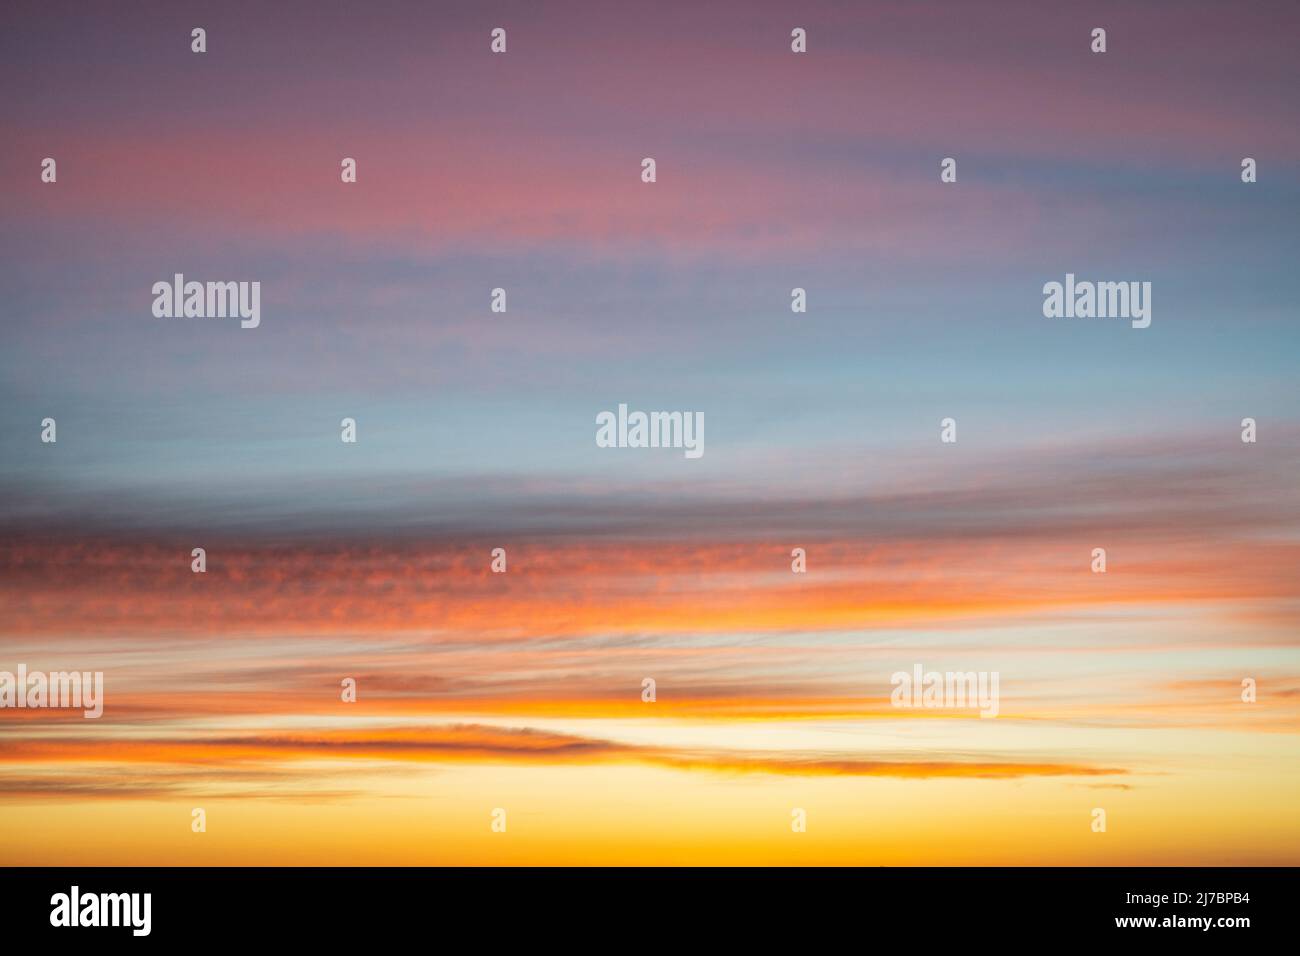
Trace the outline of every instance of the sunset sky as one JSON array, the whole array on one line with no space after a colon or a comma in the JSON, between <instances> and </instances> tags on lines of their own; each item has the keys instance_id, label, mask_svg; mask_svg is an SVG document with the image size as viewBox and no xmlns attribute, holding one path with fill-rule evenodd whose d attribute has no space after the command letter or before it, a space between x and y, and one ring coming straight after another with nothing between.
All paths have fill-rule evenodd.
<instances>
[{"instance_id":1,"label":"sunset sky","mask_svg":"<svg viewBox=\"0 0 1300 956\"><path fill-rule=\"evenodd\" d=\"M1289 3L596 2L19 3L0 9L0 667L105 672L105 714L0 709L0 864L1300 864L1300 325L1295 286L1300 250L1300 7ZM706 454L596 447L595 415L618 407L703 411ZM1000 674L1001 713L893 708L890 675L915 667ZM1152 282L1152 321L1044 318L1042 285L1065 277ZM152 284L186 279L261 282L261 324L152 316ZM939 182L941 158L957 158L958 182ZM1241 183L1242 157L1258 160L1259 182ZM489 52L495 26L508 29L508 53ZM340 183L341 158L357 159L357 183ZM489 311L492 288L508 289L508 312ZM808 313L790 312L794 286L807 288ZM794 26L808 30L808 53L790 52ZM657 159L657 183L640 182L641 158ZM941 444L939 420L952 416L959 441ZM1088 50L1096 26L1109 32L1105 55ZM40 181L42 158L57 158L57 183ZM207 29L207 53L190 52L193 27ZM342 418L357 420L358 442L340 442ZM508 573L490 572L492 549L507 550ZM791 573L791 549L807 551L807 574ZM41 443L43 418L57 419L57 443ZM1258 421L1258 442L1240 441L1244 417Z\"/></svg>"}]
</instances>

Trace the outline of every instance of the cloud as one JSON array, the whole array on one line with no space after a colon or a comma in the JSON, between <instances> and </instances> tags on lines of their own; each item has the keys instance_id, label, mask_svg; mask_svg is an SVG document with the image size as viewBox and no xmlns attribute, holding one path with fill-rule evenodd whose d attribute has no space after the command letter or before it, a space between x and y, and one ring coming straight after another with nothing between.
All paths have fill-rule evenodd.
<instances>
[{"instance_id":1,"label":"cloud","mask_svg":"<svg viewBox=\"0 0 1300 956\"><path fill-rule=\"evenodd\" d=\"M114 766L111 781L91 784L83 771L37 776L16 772L0 775L0 795L15 798L62 793L66 796L143 797L196 790L217 794L240 782L239 795L285 797L284 786L321 776L317 761L378 761L443 764L488 763L554 767L617 763L639 763L686 771L814 776L874 776L913 779L943 778L994 779L1067 776L1089 777L1127 774L1122 768L1075 762L929 753L922 757L881 757L862 753L753 751L675 748L632 744L532 729L470 724L451 724L417 729L374 727L361 731L302 733L278 731L244 735L149 738L75 737L9 739L0 744L0 765L30 767Z\"/></svg>"}]
</instances>

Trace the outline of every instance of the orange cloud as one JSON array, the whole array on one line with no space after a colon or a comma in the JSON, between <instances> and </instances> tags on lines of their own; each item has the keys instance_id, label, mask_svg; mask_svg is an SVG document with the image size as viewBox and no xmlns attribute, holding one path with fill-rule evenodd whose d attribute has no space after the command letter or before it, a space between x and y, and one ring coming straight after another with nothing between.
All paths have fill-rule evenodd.
<instances>
[{"instance_id":1,"label":"orange cloud","mask_svg":"<svg viewBox=\"0 0 1300 956\"><path fill-rule=\"evenodd\" d=\"M637 762L690 771L830 776L882 776L914 779L940 777L1003 779L1036 776L1109 776L1126 774L1124 769L1066 761L994 759L929 754L923 758L885 758L855 753L793 753L687 749L637 745L525 728L505 728L466 723L418 728L381 727L335 732L295 733L283 731L235 736L143 738L62 737L9 740L0 745L0 764L30 768L73 765L81 769L67 789L70 796L84 796L85 782L79 778L109 763L124 777L109 784L103 792L128 796L181 788L190 780L177 768L201 769L204 786L233 782L251 766L270 765L276 777L291 776L294 761L380 760L393 762L538 764L552 766L620 762ZM7 773L0 777L0 795L29 796L37 789L54 794L61 788L49 778ZM164 768L157 782L152 784L154 766ZM300 772L304 778L316 773L315 768Z\"/></svg>"}]
</instances>

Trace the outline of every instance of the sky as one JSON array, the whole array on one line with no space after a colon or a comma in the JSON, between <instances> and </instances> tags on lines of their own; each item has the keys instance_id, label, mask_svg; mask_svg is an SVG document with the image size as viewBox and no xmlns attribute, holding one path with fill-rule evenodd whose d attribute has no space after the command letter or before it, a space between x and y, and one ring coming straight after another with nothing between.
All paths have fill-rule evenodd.
<instances>
[{"instance_id":1,"label":"sky","mask_svg":"<svg viewBox=\"0 0 1300 956\"><path fill-rule=\"evenodd\" d=\"M104 714L0 708L0 865L297 864L1295 865L1300 862L1300 492L1300 329L1293 285L1300 248L1300 9L1289 3L369 3L78 5L18 1L0 11L0 668L104 672ZM596 415L621 405L703 413L705 451L597 447ZM154 316L152 285L186 279L261 282L261 322ZM1043 284L1079 280L1151 282L1151 322L1044 317ZM894 707L891 676L914 669L999 674L1000 712Z\"/></svg>"}]
</instances>

